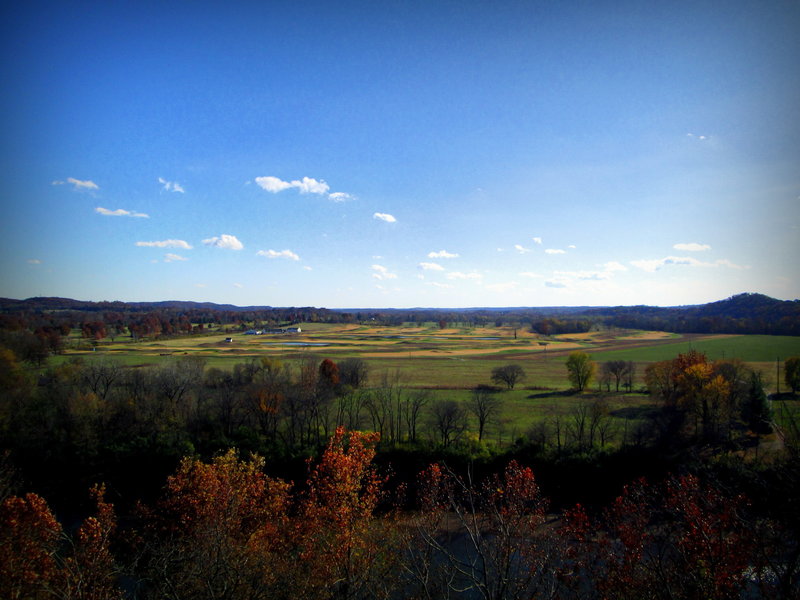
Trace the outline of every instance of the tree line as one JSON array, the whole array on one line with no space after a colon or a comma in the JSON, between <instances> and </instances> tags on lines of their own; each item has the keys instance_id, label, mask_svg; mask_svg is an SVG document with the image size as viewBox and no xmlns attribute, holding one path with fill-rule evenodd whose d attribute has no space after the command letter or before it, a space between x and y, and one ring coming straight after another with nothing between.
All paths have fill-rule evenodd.
<instances>
[{"instance_id":1,"label":"tree line","mask_svg":"<svg viewBox=\"0 0 800 600\"><path fill-rule=\"evenodd\" d=\"M185 335L212 326L235 329L251 327L271 327L302 322L321 323L360 323L378 326L399 326L405 323L429 323L452 324L462 327L508 326L517 329L526 328L543 336L585 332L598 327L628 328L683 333L702 333L800 335L800 301L781 301L758 294L741 294L721 301L697 306L669 307L630 306L593 308L585 307L438 309L385 309L339 310L311 307L239 307L206 303L180 302L131 303L115 302L85 302L56 298L34 298L26 300L0 299L0 332L28 331L43 340L60 331L62 336L77 328L86 338L95 339L126 335L134 338Z\"/></svg>"}]
</instances>

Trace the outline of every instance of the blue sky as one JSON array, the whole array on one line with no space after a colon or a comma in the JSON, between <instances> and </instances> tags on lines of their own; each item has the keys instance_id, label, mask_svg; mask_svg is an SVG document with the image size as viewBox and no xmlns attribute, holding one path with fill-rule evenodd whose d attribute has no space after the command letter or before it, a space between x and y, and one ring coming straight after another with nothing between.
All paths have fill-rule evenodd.
<instances>
[{"instance_id":1,"label":"blue sky","mask_svg":"<svg viewBox=\"0 0 800 600\"><path fill-rule=\"evenodd\" d=\"M796 2L132 2L42 2L4 3L0 17L2 146L0 297L62 296L88 300L193 300L248 305L350 307L415 307L689 304L718 300L740 292L758 292L785 299L800 298L800 34L800 5Z\"/></svg>"}]
</instances>

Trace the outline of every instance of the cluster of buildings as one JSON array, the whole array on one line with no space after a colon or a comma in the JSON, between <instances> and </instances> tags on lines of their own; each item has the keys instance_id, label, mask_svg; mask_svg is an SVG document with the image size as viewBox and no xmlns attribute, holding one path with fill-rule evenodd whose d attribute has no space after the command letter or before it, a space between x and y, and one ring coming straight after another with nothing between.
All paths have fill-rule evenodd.
<instances>
[{"instance_id":1,"label":"cluster of buildings","mask_svg":"<svg viewBox=\"0 0 800 600\"><path fill-rule=\"evenodd\" d=\"M271 329L257 330L253 329L245 331L245 335L259 335L282 334L296 334L301 333L301 328L297 327L290 327L288 328L281 328Z\"/></svg>"}]
</instances>

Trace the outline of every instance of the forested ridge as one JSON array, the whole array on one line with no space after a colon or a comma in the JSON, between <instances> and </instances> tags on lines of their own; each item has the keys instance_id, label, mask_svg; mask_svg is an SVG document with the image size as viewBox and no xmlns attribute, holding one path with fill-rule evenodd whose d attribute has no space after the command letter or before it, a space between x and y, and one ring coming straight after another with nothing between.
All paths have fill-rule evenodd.
<instances>
[{"instance_id":1,"label":"forested ridge","mask_svg":"<svg viewBox=\"0 0 800 600\"><path fill-rule=\"evenodd\" d=\"M131 335L168 335L191 332L191 324L242 327L255 323L267 326L304 322L361 323L396 325L406 322L436 322L463 323L475 326L498 322L528 328L543 333L562 333L584 331L599 325L687 333L707 333L800 335L800 300L784 301L753 293L745 293L723 300L702 305L675 307L631 306L611 307L538 307L439 309L364 309L342 310L308 307L236 306L176 301L127 303L123 302L91 302L60 298L0 299L0 330L26 329L31 330L65 327L79 327L86 323L103 323L103 337L112 332Z\"/></svg>"}]
</instances>

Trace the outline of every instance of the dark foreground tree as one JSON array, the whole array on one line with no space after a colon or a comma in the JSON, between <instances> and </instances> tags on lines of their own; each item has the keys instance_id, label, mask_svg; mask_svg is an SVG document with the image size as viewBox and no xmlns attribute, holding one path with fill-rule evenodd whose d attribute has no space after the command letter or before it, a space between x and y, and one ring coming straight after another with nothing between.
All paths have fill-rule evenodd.
<instances>
[{"instance_id":1,"label":"dark foreground tree","mask_svg":"<svg viewBox=\"0 0 800 600\"><path fill-rule=\"evenodd\" d=\"M467 426L467 417L465 409L460 403L453 400L438 400L433 405L432 415L435 431L438 435L441 445L446 448L458 440L465 431Z\"/></svg>"},{"instance_id":2,"label":"dark foreground tree","mask_svg":"<svg viewBox=\"0 0 800 600\"><path fill-rule=\"evenodd\" d=\"M476 388L473 392L468 404L468 410L474 415L478 422L478 440L481 441L483 437L486 425L492 421L500 412L502 406L502 402L496 393L490 390L483 388Z\"/></svg>"}]
</instances>

